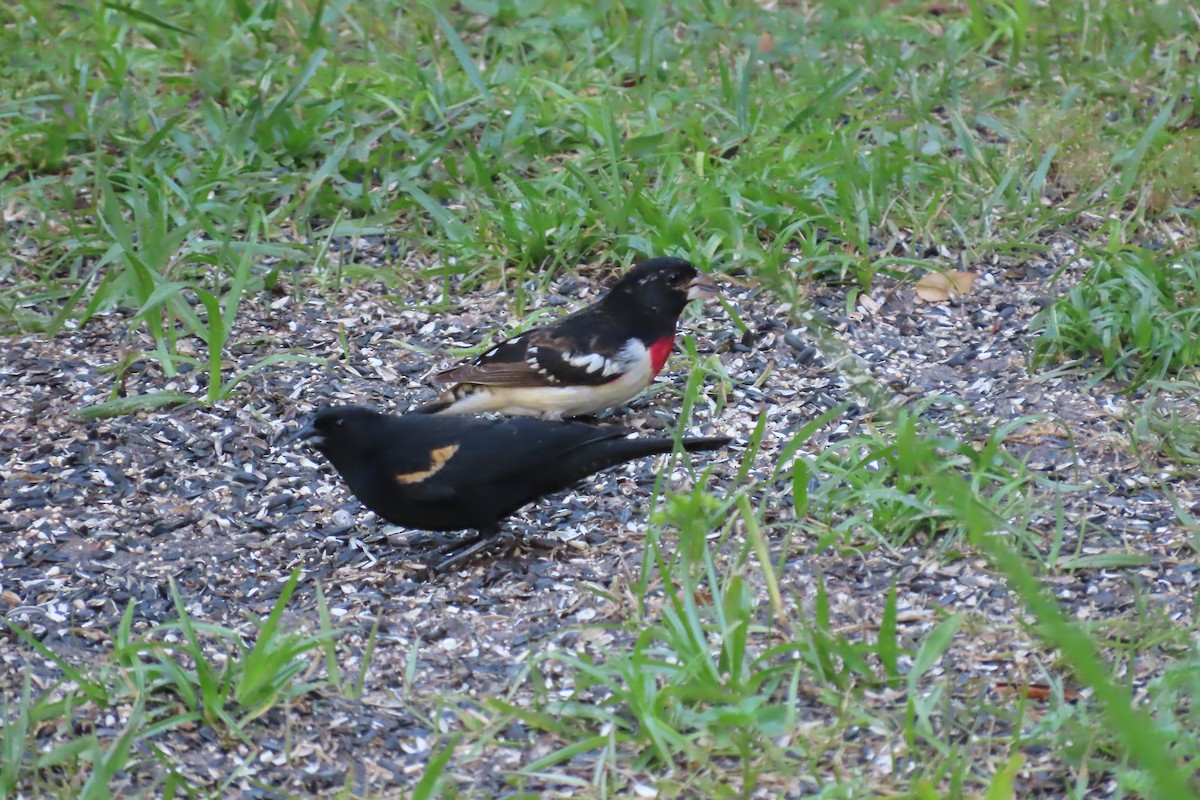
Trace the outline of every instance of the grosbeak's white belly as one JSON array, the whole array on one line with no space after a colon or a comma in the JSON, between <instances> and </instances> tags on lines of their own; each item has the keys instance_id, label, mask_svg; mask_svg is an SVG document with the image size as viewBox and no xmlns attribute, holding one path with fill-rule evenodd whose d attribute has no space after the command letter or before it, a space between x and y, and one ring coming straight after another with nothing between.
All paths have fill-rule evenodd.
<instances>
[{"instance_id":1,"label":"grosbeak's white belly","mask_svg":"<svg viewBox=\"0 0 1200 800\"><path fill-rule=\"evenodd\" d=\"M623 404L643 391L654 378L665 360L652 353L638 339L632 339L621 351L616 360L621 365L622 373L613 380L597 385L517 387L479 385L453 404L453 413L460 414L500 411L509 415L532 416L554 419L586 415ZM596 359L596 370L604 370L604 359Z\"/></svg>"}]
</instances>

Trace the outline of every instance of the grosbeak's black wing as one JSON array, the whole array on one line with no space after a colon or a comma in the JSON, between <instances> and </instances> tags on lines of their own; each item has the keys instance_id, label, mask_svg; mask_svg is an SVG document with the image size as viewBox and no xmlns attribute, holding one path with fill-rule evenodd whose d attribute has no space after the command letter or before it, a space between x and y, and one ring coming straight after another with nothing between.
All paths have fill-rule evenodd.
<instances>
[{"instance_id":1,"label":"grosbeak's black wing","mask_svg":"<svg viewBox=\"0 0 1200 800\"><path fill-rule=\"evenodd\" d=\"M630 367L630 361L644 354L644 345L630 339L615 321L609 319L594 306L567 317L554 325L534 328L487 351L473 362L440 373L435 377L441 383L464 383L511 387L540 387L601 385L617 379Z\"/></svg>"}]
</instances>

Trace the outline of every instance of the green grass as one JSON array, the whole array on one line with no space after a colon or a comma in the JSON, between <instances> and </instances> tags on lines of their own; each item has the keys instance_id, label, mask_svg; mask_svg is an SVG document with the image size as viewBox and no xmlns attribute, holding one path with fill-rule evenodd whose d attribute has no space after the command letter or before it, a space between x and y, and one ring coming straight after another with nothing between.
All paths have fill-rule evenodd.
<instances>
[{"instance_id":1,"label":"green grass","mask_svg":"<svg viewBox=\"0 0 1200 800\"><path fill-rule=\"evenodd\" d=\"M559 2L482 4L455 21L426 5L357 4L351 7L205 2L133 10L115 6L17 6L7 36L28 46L54 38L58 46L34 59L13 49L0 150L15 164L4 182L6 196L27 214L39 252L35 263L5 259L16 285L3 302L11 326L52 330L121 304L134 307L169 375L179 334L219 351L229 336L228 317L245 293L262 292L313 259L312 247L278 239L284 231L323 237L385 230L444 259L438 272L475 281L494 276L515 290L519 309L527 281L602 255L678 252L793 293L795 273L871 284L878 273L905 275L908 264L878 247L902 230L919 243L952 242L972 258L1027 249L1047 230L1097 202L1122 210L1134 186L1169 202L1195 194L1175 167L1190 107L1167 99L1189 87L1181 32L1192 23L1180 3L1132 17L1108 4L1099 18L1068 2L1040 21L1037 10L930 20L904 13L828 5L808 21L782 12L773 21L774 47L759 53L760 13L751 5L600 3L584 7ZM345 276L318 263L305 270L317 282ZM1062 207L1043 206L1046 190L1070 194ZM225 298L218 315L195 289ZM1140 87L1153 87L1151 124ZM222 381L204 399L224 396Z\"/></svg>"},{"instance_id":2,"label":"green grass","mask_svg":"<svg viewBox=\"0 0 1200 800\"><path fill-rule=\"evenodd\" d=\"M1147 398L1129 418L1129 437L1132 448L1139 457L1166 470L1173 476L1181 477L1194 476L1200 469L1200 419L1193 415L1173 408L1169 398L1163 397L1164 388L1182 392L1193 398L1197 397L1200 386L1195 383L1181 382L1175 383L1159 384L1150 391Z\"/></svg>"},{"instance_id":3,"label":"green grass","mask_svg":"<svg viewBox=\"0 0 1200 800\"><path fill-rule=\"evenodd\" d=\"M1041 337L1035 351L1035 363L1045 364L1055 358L1070 359L1070 363L1096 366L1091 371L1100 378L1112 375L1135 386L1172 375L1200 376L1200 252L1185 252L1174 255L1124 245L1114 251L1094 253L1094 264L1077 286L1040 316Z\"/></svg>"},{"instance_id":4,"label":"green grass","mask_svg":"<svg viewBox=\"0 0 1200 800\"><path fill-rule=\"evenodd\" d=\"M1040 482L1002 445L1007 436L1030 422L1022 417L990 431L984 441L964 441L953 435L935 437L921 420L919 410L904 410L886 421L886 432L877 428L858 436L847 437L823 449L818 455L799 458L791 465L791 500L798 516L807 519L811 533L819 535L819 549L829 546L901 548L914 543L928 544L937 539L940 547L953 548L962 544L963 531L954 508L936 494L926 471L970 475L972 490L989 498L989 504L1007 517L1018 512L1027 499L1026 493ZM933 442L941 450L941 458L933 463L913 458L912 447L917 442Z\"/></svg>"},{"instance_id":5,"label":"green grass","mask_svg":"<svg viewBox=\"0 0 1200 800\"><path fill-rule=\"evenodd\" d=\"M139 635L133 635L134 604L129 604L113 637L111 650L103 660L82 667L59 655L11 622L8 627L38 656L54 664L61 676L60 683L35 694L27 673L20 698L8 698L0 709L0 744L5 760L0 772L0 797L20 790L65 795L78 776L84 788L75 796L89 798L111 797L110 784L119 773L145 775L163 792L184 790L191 785L167 749L155 747L156 739L176 729L205 725L217 731L223 740L253 743L248 733L259 717L330 685L339 688L340 672L331 669L323 678L313 678L323 650L326 663L336 663L333 644L339 632L329 624L323 600L320 632L305 634L280 630L280 619L300 579L298 570L288 580L268 617L257 624L257 635L249 642L235 630L191 619L174 584L171 590L178 616ZM98 732L78 736L76 717L86 720L99 711L120 717L123 729L111 742ZM134 743L146 743L154 758L146 759L146 746L133 751ZM56 746L48 750L34 745L47 740Z\"/></svg>"},{"instance_id":6,"label":"green grass","mask_svg":"<svg viewBox=\"0 0 1200 800\"><path fill-rule=\"evenodd\" d=\"M1189 796L1200 743L1190 722L1189 675L1199 663L1188 634L1147 610L1147 619L1109 639L1100 626L1087 629L1067 619L1040 583L1036 566L1020 556L1013 539L1029 533L1001 520L993 509L1007 507L981 492L959 458L939 454L939 441L900 437L892 443L906 451L917 484L940 502L965 536L1007 578L1036 621L1039 638L1058 649L1073 681L1093 692L1094 703L1079 703L1055 678L1040 710L1023 703L996 705L927 680L928 672L944 657L962 628L980 634L979 622L962 613L949 615L907 645L898 634L895 586L881 601L871 635L849 636L836 630L824 584L819 576L811 615L780 605L768 588L787 561L754 560L757 520L745 495L723 501L702 492L668 498L660 520L678 529L679 542L667 547L653 539L637 615L618 630L631 637L620 646L584 654L548 653L533 666L533 685L572 685L571 697L545 692L536 712L493 701L487 709L549 733L564 746L530 763L513 781L554 778L568 785L575 779L555 771L561 763L587 755L595 771L586 796L608 796L628 789L629 771L676 796L747 796L761 783L823 774L822 763L855 749L841 738L860 724L887 732L922 754L899 787L914 797L951 795L1008 797L1026 747L1063 748L1063 762L1080 777L1098 769L1135 796ZM1139 708L1120 674L1132 666L1130 648L1172 652L1173 665L1146 688L1151 700ZM1011 758L997 765L954 742L965 735L1011 746ZM801 687L809 701L829 708L820 730L798 725L797 710ZM853 796L870 785L865 776L851 773L830 781L828 797ZM717 569L714 550L735 542L727 534L740 522L749 532L724 571ZM899 702L891 713L865 703L866 696L891 689ZM1006 732L986 729L985 718L1012 725ZM737 776L729 775L727 764L738 764ZM735 505L741 520L727 516Z\"/></svg>"},{"instance_id":7,"label":"green grass","mask_svg":"<svg viewBox=\"0 0 1200 800\"><path fill-rule=\"evenodd\" d=\"M230 367L230 350L247 341L238 313L283 293L336 295L352 281L441 282L459 296L488 285L508 290L517 316L559 273L666 252L765 286L801 316L809 287L832 281L868 291L925 270L924 248L943 244L968 264L1041 255L1057 235L1078 237L1080 281L1043 312L1035 361L1152 394L1126 424L1131 453L1175 477L1195 476L1200 452L1194 421L1153 402L1157 392L1187 391L1200 360L1197 240L1196 18L1184 0L1143 5L1093 0L948 4L836 1L766 12L753 2L617 0L470 0L461 4L218 0L72 4L27 0L0 9L0 323L7 334L55 335L129 308L126 352L114 356L109 401L79 410L92 418L191 402L234 402L245 377L303 353L265 353L247 370ZM1122 635L1164 654L1168 667L1131 693L1123 654L1104 630L1067 621L1041 583L1064 571L1134 566L1073 551L1066 533L1072 487L1036 477L1006 440L1020 422L966 439L936 428L915 411L885 414L868 390L871 418L825 448L801 450L817 424L796 433L770 478L724 498L698 492L663 499L628 615L605 650L538 653L528 677L532 709L497 698L470 701L477 716L440 740L413 797L455 792L455 749L494 743L514 718L555 743L510 778L517 789L551 779L588 798L626 794L639 781L667 796L729 796L792 781L818 796L1013 797L1028 747L1061 750L1068 797L1110 778L1124 797L1185 796L1198 752L1191 700L1200 655L1144 625ZM309 674L323 653L324 690L357 698L368 681L369 651L355 675L342 675L326 614L319 635L283 634L273 613L253 643L182 613L176 624L137 638L124 625L107 662L80 666L22 636L22 646L56 662L66 683L49 694L27 684L4 705L0 795L30 787L49 795L103 797L115 774L136 764L155 775L151 793L196 792L163 752L147 767L143 749L178 725L201 725L235 739L318 684ZM936 663L987 622L958 613L906 632L889 594L865 633L843 630L817 575L814 608L786 577L805 553L833 549L848 560L920 545L939 563L980 556L1014 588L1042 653L1050 697L1042 706L939 683ZM123 373L136 360L154 360L168 379L185 363L206 375L195 394L163 390L125 396ZM892 744L899 768L885 784L850 766L862 730ZM337 257L337 244L371 234L390 237L411 259L365 265ZM99 708L121 708L119 731L103 736L71 727ZM695 370L682 400L686 419L704 373L724 383L714 360ZM546 678L566 671L576 686L567 700L545 689ZM1195 526L1195 509L1176 497L1178 526ZM807 702L829 723L807 727L797 715ZM35 750L36 731L54 729L54 750ZM749 476L763 429L757 430L739 478ZM797 521L780 526L768 512L783 506ZM458 698L407 697L441 709ZM564 766L588 758L591 781Z\"/></svg>"}]
</instances>

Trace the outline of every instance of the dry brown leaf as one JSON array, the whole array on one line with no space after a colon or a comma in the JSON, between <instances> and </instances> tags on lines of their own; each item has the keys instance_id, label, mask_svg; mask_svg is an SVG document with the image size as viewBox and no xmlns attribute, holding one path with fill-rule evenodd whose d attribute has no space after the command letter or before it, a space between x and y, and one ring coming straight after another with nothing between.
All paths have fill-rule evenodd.
<instances>
[{"instance_id":1,"label":"dry brown leaf","mask_svg":"<svg viewBox=\"0 0 1200 800\"><path fill-rule=\"evenodd\" d=\"M1037 702L1044 702L1050 700L1053 696L1053 691L1051 687L1045 684L1038 683L1024 684L1008 682L996 682L993 687L1001 694L1015 694ZM1079 691L1070 687L1062 687L1063 700L1074 703L1078 701L1081 696Z\"/></svg>"},{"instance_id":2,"label":"dry brown leaf","mask_svg":"<svg viewBox=\"0 0 1200 800\"><path fill-rule=\"evenodd\" d=\"M1060 422L1053 420L1043 420L1031 424L1006 436L1004 440L1005 444L1017 443L1037 445L1043 443L1046 438L1054 438L1058 439L1070 437L1070 429Z\"/></svg>"},{"instance_id":3,"label":"dry brown leaf","mask_svg":"<svg viewBox=\"0 0 1200 800\"><path fill-rule=\"evenodd\" d=\"M93 642L104 641L109 639L108 632L94 628L87 628L78 626L74 626L67 629L75 635Z\"/></svg>"},{"instance_id":4,"label":"dry brown leaf","mask_svg":"<svg viewBox=\"0 0 1200 800\"><path fill-rule=\"evenodd\" d=\"M916 284L916 293L921 300L932 303L945 302L969 293L974 282L979 277L976 273L960 271L950 271L948 272L931 272L922 277Z\"/></svg>"}]
</instances>

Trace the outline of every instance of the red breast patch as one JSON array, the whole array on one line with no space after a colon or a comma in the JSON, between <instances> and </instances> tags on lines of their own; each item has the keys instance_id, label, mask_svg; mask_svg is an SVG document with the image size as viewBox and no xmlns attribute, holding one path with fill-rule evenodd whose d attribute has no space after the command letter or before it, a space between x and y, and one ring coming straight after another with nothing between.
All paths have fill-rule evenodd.
<instances>
[{"instance_id":1,"label":"red breast patch","mask_svg":"<svg viewBox=\"0 0 1200 800\"><path fill-rule=\"evenodd\" d=\"M669 335L654 342L649 348L652 372L652 378L658 374L665 364L672 350L674 342L674 335Z\"/></svg>"}]
</instances>

